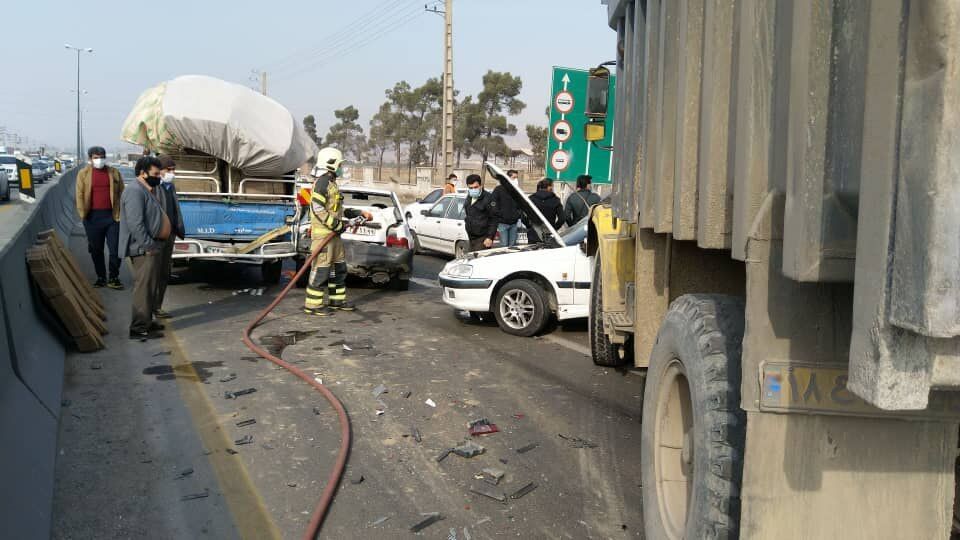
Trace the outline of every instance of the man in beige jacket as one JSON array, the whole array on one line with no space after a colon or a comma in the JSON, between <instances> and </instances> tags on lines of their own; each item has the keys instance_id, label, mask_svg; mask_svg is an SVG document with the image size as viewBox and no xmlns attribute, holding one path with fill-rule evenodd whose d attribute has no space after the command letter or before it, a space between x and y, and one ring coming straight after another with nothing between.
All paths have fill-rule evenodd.
<instances>
[{"instance_id":1,"label":"man in beige jacket","mask_svg":"<svg viewBox=\"0 0 960 540\"><path fill-rule=\"evenodd\" d=\"M76 208L84 226L88 243L88 250L91 255L97 276L95 287L105 286L122 291L123 286L119 279L120 261L118 246L121 194L125 188L119 171L106 165L106 152L103 147L95 146L88 150L89 164L78 172L76 184ZM109 278L104 260L104 243L109 247Z\"/></svg>"}]
</instances>

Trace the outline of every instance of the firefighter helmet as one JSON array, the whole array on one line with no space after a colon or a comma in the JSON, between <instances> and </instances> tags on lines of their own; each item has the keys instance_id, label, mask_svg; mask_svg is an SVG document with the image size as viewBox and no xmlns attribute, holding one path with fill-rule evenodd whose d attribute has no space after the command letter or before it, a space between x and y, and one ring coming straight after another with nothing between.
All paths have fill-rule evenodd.
<instances>
[{"instance_id":1,"label":"firefighter helmet","mask_svg":"<svg viewBox=\"0 0 960 540\"><path fill-rule=\"evenodd\" d=\"M342 152L335 148L331 147L327 147L322 149L318 152L316 164L314 170L314 175L317 176L326 172L337 173L344 161Z\"/></svg>"}]
</instances>

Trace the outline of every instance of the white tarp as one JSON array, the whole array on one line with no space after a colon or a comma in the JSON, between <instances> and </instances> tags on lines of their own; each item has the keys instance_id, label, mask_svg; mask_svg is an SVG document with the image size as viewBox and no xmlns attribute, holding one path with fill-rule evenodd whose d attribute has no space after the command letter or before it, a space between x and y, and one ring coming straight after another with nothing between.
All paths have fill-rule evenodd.
<instances>
[{"instance_id":1,"label":"white tarp","mask_svg":"<svg viewBox=\"0 0 960 540\"><path fill-rule=\"evenodd\" d=\"M149 89L141 95L124 123L121 136L126 141L160 152L178 153L188 148L220 158L251 176L271 176L292 171L315 156L318 149L299 123L287 109L272 99L255 92L244 86L205 76L190 75L179 77Z\"/></svg>"}]
</instances>

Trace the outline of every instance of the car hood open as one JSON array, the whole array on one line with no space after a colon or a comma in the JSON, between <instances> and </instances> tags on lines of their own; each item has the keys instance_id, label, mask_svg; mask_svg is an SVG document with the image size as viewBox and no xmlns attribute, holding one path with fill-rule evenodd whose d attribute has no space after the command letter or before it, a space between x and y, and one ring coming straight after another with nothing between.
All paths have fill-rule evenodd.
<instances>
[{"instance_id":1,"label":"car hood open","mask_svg":"<svg viewBox=\"0 0 960 540\"><path fill-rule=\"evenodd\" d=\"M540 238L545 240L551 237L560 247L565 245L562 238L559 234L549 223L532 202L518 187L513 185L504 171L494 164L486 161L485 165L488 171L510 195L514 200L519 211L523 214L526 219L526 223L535 230Z\"/></svg>"}]
</instances>

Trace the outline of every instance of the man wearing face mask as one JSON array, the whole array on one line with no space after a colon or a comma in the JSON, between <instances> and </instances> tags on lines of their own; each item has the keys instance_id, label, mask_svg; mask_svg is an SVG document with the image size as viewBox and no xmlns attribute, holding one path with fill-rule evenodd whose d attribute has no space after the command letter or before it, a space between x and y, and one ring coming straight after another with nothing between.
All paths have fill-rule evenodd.
<instances>
[{"instance_id":1,"label":"man wearing face mask","mask_svg":"<svg viewBox=\"0 0 960 540\"><path fill-rule=\"evenodd\" d=\"M497 233L498 225L498 215L496 209L496 202L493 195L482 189L482 178L476 174L471 174L467 178L468 193L464 204L465 216L465 228L469 241L469 252L478 251L492 247Z\"/></svg>"},{"instance_id":2,"label":"man wearing face mask","mask_svg":"<svg viewBox=\"0 0 960 540\"><path fill-rule=\"evenodd\" d=\"M97 277L94 287L106 286L120 291L124 287L119 279L120 259L118 252L118 242L121 196L124 190L124 184L118 170L106 165L106 152L103 147L95 146L88 150L89 164L78 173L76 182L75 197L77 211L83 223L88 243L88 250L92 258ZM104 243L109 247L109 276L104 261Z\"/></svg>"},{"instance_id":3,"label":"man wearing face mask","mask_svg":"<svg viewBox=\"0 0 960 540\"><path fill-rule=\"evenodd\" d=\"M498 216L498 229L500 234L501 244L504 248L516 245L518 232L518 223L521 217L519 210L515 201L505 187L498 185L493 192L493 197L496 204L496 208ZM517 170L509 170L507 173L510 183L519 190L519 176Z\"/></svg>"},{"instance_id":4,"label":"man wearing face mask","mask_svg":"<svg viewBox=\"0 0 960 540\"><path fill-rule=\"evenodd\" d=\"M176 190L174 183L176 164L172 157L164 155L159 158L161 169L161 185L155 189L158 193L159 201L172 226L172 233L164 243L161 254L161 258L158 268L159 274L157 279L156 310L154 314L157 319L171 318L171 315L162 309L163 302L172 267L172 256L176 238L185 239L185 230Z\"/></svg>"},{"instance_id":5,"label":"man wearing face mask","mask_svg":"<svg viewBox=\"0 0 960 540\"><path fill-rule=\"evenodd\" d=\"M139 158L134 169L137 179L122 193L119 241L120 252L130 260L134 275L134 287L132 297L132 317L129 333L131 339L145 340L162 337L163 326L152 320L157 307L156 301L158 270L165 241L172 233L171 222L162 208L157 191L161 183L161 163L156 157Z\"/></svg>"}]
</instances>

